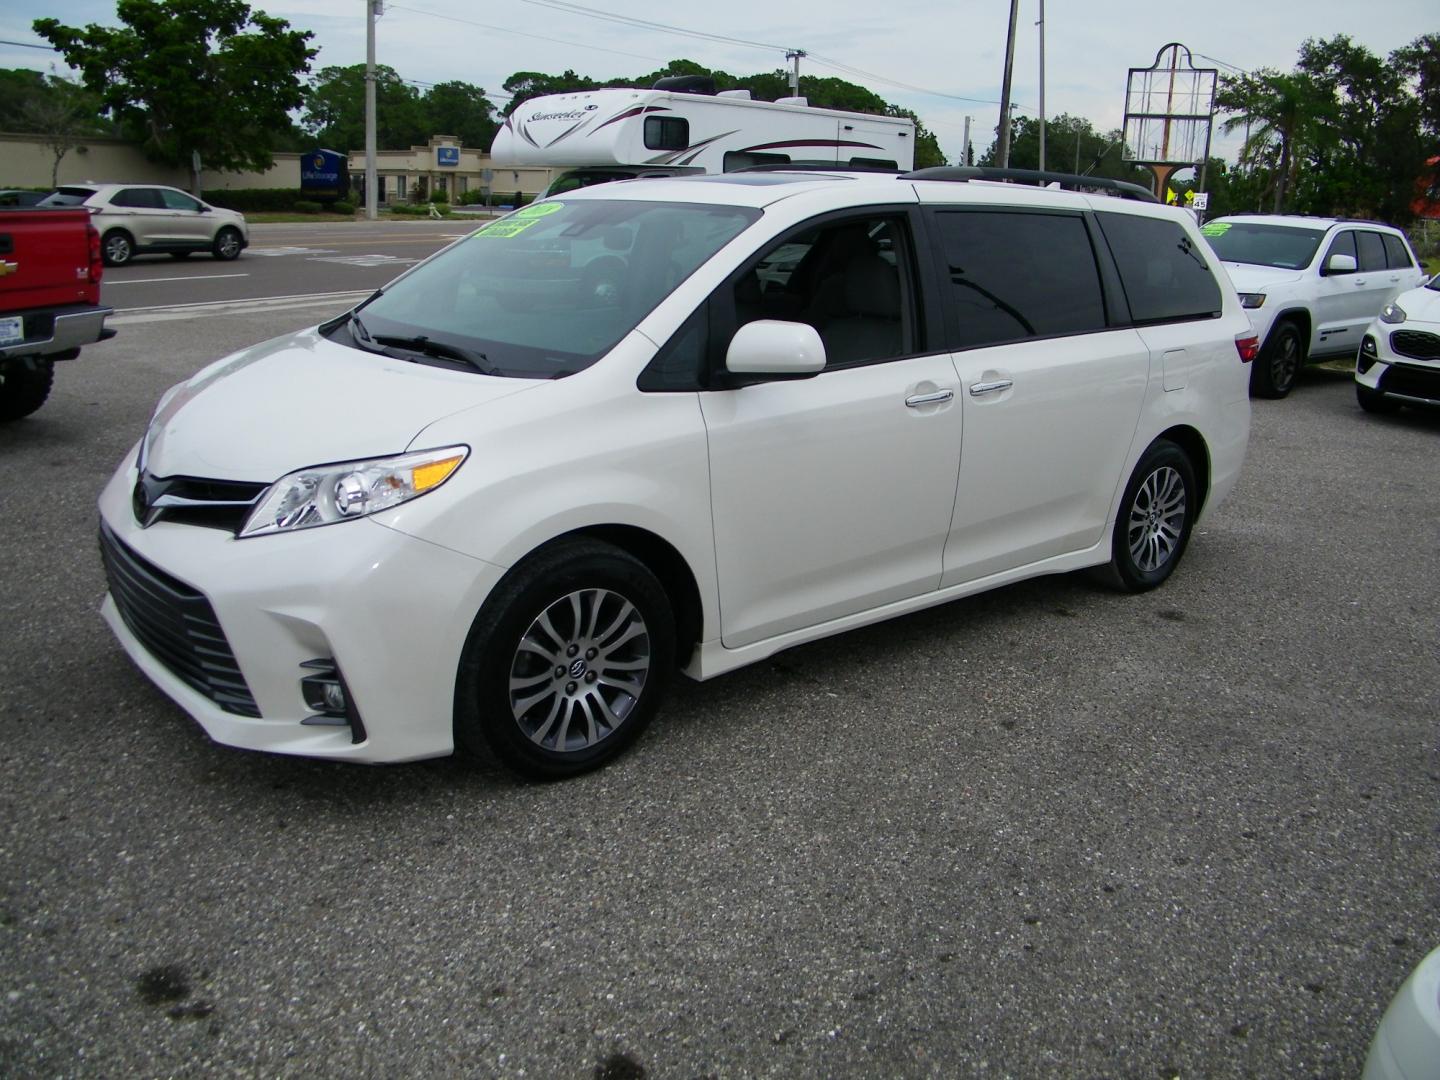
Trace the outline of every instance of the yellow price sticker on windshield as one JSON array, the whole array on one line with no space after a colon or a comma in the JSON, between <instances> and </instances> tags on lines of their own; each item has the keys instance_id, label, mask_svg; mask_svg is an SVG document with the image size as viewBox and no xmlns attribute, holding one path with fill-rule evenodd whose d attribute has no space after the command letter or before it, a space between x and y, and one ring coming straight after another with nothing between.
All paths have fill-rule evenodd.
<instances>
[{"instance_id":1,"label":"yellow price sticker on windshield","mask_svg":"<svg viewBox=\"0 0 1440 1080\"><path fill-rule=\"evenodd\" d=\"M534 218L546 216L564 209L563 203L545 201L533 203L516 211L512 216Z\"/></svg>"},{"instance_id":2,"label":"yellow price sticker on windshield","mask_svg":"<svg viewBox=\"0 0 1440 1080\"><path fill-rule=\"evenodd\" d=\"M512 238L525 230L538 223L540 219L535 218L527 221L520 221L509 219L493 222L482 227L472 234L472 238L494 238L505 239Z\"/></svg>"}]
</instances>

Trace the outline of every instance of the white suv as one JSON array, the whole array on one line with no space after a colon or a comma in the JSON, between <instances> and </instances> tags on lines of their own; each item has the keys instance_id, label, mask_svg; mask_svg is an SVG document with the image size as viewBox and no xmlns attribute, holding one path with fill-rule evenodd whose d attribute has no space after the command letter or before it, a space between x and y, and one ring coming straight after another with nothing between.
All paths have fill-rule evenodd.
<instances>
[{"instance_id":1,"label":"white suv","mask_svg":"<svg viewBox=\"0 0 1440 1080\"><path fill-rule=\"evenodd\" d=\"M1401 294L1385 307L1363 337L1356 365L1356 391L1359 404L1370 413L1394 413L1404 406L1440 407L1440 276L1421 287Z\"/></svg>"},{"instance_id":2,"label":"white suv","mask_svg":"<svg viewBox=\"0 0 1440 1080\"><path fill-rule=\"evenodd\" d=\"M1232 489L1246 452L1249 362L1257 346L1239 303L1187 213L1145 201L974 180L974 169L901 175L777 172L620 182L568 193L480 227L335 321L231 355L170 390L100 498L109 623L134 661L221 743L352 761L401 761L479 747L529 775L562 776L596 766L632 741L652 715L672 667L703 680L805 642L1025 578L1094 567L1130 591L1157 587L1178 564L1195 525Z\"/></svg>"},{"instance_id":3,"label":"white suv","mask_svg":"<svg viewBox=\"0 0 1440 1080\"><path fill-rule=\"evenodd\" d=\"M92 213L92 221L101 237L101 253L106 266L123 266L140 254L164 253L181 260L196 252L207 252L222 261L235 260L249 243L248 225L242 213L213 206L175 188L148 184L86 184L62 186L45 198L40 206L63 207L83 206Z\"/></svg>"},{"instance_id":4,"label":"white suv","mask_svg":"<svg viewBox=\"0 0 1440 1080\"><path fill-rule=\"evenodd\" d=\"M1208 221L1201 230L1226 267L1263 347L1253 367L1251 389L1256 396L1281 399L1292 390L1300 369L1307 360L1334 357L1354 358L1369 324L1398 293L1418 286L1424 275L1402 230L1368 221L1283 215L1237 215Z\"/></svg>"}]
</instances>

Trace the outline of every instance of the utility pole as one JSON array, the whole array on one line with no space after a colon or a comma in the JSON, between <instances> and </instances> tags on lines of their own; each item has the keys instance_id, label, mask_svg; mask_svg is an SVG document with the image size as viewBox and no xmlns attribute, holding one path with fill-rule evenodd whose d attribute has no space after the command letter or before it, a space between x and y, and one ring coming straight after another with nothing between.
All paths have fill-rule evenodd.
<instances>
[{"instance_id":1,"label":"utility pole","mask_svg":"<svg viewBox=\"0 0 1440 1080\"><path fill-rule=\"evenodd\" d=\"M1039 159L1038 166L1041 171L1046 170L1046 127L1045 94L1045 0L1039 0L1039 18L1036 25L1039 29Z\"/></svg>"},{"instance_id":2,"label":"utility pole","mask_svg":"<svg viewBox=\"0 0 1440 1080\"><path fill-rule=\"evenodd\" d=\"M1010 0L1010 10L1000 109L999 150L997 160L1000 168L1009 168L1011 133L1010 101L1018 7L1018 0Z\"/></svg>"},{"instance_id":3,"label":"utility pole","mask_svg":"<svg viewBox=\"0 0 1440 1080\"><path fill-rule=\"evenodd\" d=\"M803 50L791 50L786 52L786 59L793 61L790 82L792 96L799 96L799 60L808 54Z\"/></svg>"},{"instance_id":4,"label":"utility pole","mask_svg":"<svg viewBox=\"0 0 1440 1080\"><path fill-rule=\"evenodd\" d=\"M972 165L970 149L970 130L972 117L968 115L964 116L962 158L960 163L963 167Z\"/></svg>"},{"instance_id":5,"label":"utility pole","mask_svg":"<svg viewBox=\"0 0 1440 1080\"><path fill-rule=\"evenodd\" d=\"M365 99L366 119L365 142L365 214L367 221L377 220L377 173L376 160L377 148L376 125L376 18L383 13L383 0L365 0L367 15L367 59L365 77Z\"/></svg>"}]
</instances>

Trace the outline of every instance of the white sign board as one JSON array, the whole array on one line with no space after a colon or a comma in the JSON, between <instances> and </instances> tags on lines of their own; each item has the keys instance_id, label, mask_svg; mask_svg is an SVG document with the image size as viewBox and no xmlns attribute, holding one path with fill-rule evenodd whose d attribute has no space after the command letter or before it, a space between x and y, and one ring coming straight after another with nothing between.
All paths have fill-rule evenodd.
<instances>
[{"instance_id":1,"label":"white sign board","mask_svg":"<svg viewBox=\"0 0 1440 1080\"><path fill-rule=\"evenodd\" d=\"M1194 193L1190 201L1190 208L1198 211L1202 211L1208 209L1208 193L1198 193Z\"/></svg>"}]
</instances>

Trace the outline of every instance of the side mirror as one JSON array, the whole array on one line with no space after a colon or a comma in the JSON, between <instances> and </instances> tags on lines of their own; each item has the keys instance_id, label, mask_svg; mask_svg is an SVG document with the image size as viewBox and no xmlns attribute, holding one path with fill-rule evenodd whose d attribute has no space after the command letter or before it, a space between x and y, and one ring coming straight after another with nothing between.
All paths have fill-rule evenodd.
<instances>
[{"instance_id":1,"label":"side mirror","mask_svg":"<svg viewBox=\"0 0 1440 1080\"><path fill-rule=\"evenodd\" d=\"M1324 268L1325 275L1338 275L1355 273L1358 265L1355 257L1350 255L1337 253L1329 256Z\"/></svg>"},{"instance_id":2,"label":"side mirror","mask_svg":"<svg viewBox=\"0 0 1440 1080\"><path fill-rule=\"evenodd\" d=\"M732 339L726 353L726 369L733 374L791 376L816 374L825 368L825 350L818 331L810 324L773 320L757 320L741 326Z\"/></svg>"},{"instance_id":3,"label":"side mirror","mask_svg":"<svg viewBox=\"0 0 1440 1080\"><path fill-rule=\"evenodd\" d=\"M199 212L204 213L208 213L213 209L207 204L201 203L199 207Z\"/></svg>"}]
</instances>

